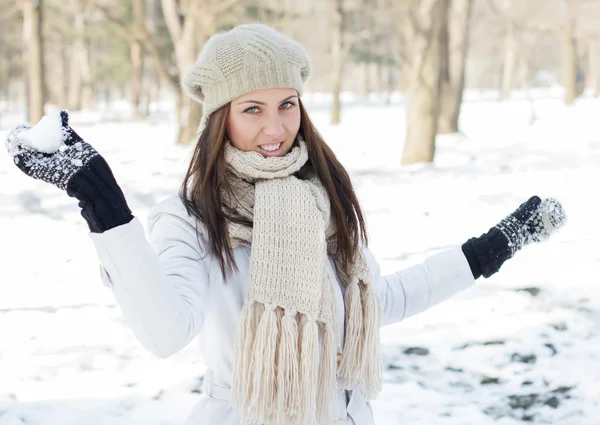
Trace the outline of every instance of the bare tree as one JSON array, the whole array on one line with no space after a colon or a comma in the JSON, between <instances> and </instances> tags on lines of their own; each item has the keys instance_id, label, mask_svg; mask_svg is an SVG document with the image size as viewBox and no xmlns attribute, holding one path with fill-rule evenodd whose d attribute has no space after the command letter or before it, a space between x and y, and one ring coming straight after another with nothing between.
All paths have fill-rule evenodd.
<instances>
[{"instance_id":1,"label":"bare tree","mask_svg":"<svg viewBox=\"0 0 600 425\"><path fill-rule=\"evenodd\" d=\"M180 76L184 74L193 63L198 52L199 46L204 40L205 35L199 35L200 30L200 6L207 6L198 1L168 0L162 0L162 6L165 19L175 50L175 62ZM196 130L202 114L202 109L200 104L184 96L183 108L179 117L179 133L177 139L177 143L189 143L195 138ZM201 24L208 24L211 28L202 28L210 33L214 31L214 22L207 20ZM201 11L205 13L206 9Z\"/></svg>"},{"instance_id":2,"label":"bare tree","mask_svg":"<svg viewBox=\"0 0 600 425\"><path fill-rule=\"evenodd\" d=\"M86 17L90 9L90 2L81 0L70 0L70 6L74 14L73 31L74 42L72 48L72 55L70 58L69 88L68 103L70 109L79 109L91 106L94 101L93 79L90 61L90 54L86 31Z\"/></svg>"},{"instance_id":3,"label":"bare tree","mask_svg":"<svg viewBox=\"0 0 600 425\"><path fill-rule=\"evenodd\" d=\"M518 47L517 32L514 21L505 18L505 29L503 55L503 63L502 82L500 96L501 101L508 101L510 98L511 92L514 87L514 83L516 71L518 51Z\"/></svg>"},{"instance_id":4,"label":"bare tree","mask_svg":"<svg viewBox=\"0 0 600 425\"><path fill-rule=\"evenodd\" d=\"M561 28L563 48L563 77L566 91L565 96L565 104L572 104L579 95L578 84L578 71L577 46L575 36L576 25L575 8L575 2L572 0L563 0L562 3L565 10L565 20Z\"/></svg>"},{"instance_id":5,"label":"bare tree","mask_svg":"<svg viewBox=\"0 0 600 425\"><path fill-rule=\"evenodd\" d=\"M44 80L43 51L41 30L42 28L42 0L23 0L24 34L24 49L27 65L28 120L33 124L37 123L44 115L44 107L46 96Z\"/></svg>"},{"instance_id":6,"label":"bare tree","mask_svg":"<svg viewBox=\"0 0 600 425\"><path fill-rule=\"evenodd\" d=\"M183 75L194 62L198 53L200 46L216 31L223 16L238 4L240 0L204 0L200 1L194 0L162 0L163 12L175 50L176 63L179 75ZM196 139L196 132L202 113L202 105L186 96L184 98L183 111L180 115L179 132L177 139L178 143L188 143Z\"/></svg>"},{"instance_id":7,"label":"bare tree","mask_svg":"<svg viewBox=\"0 0 600 425\"><path fill-rule=\"evenodd\" d=\"M258 21L274 28L281 32L287 32L295 20L304 18L297 10L297 2L294 0L254 0L252 1L246 0L246 14L248 19Z\"/></svg>"},{"instance_id":8,"label":"bare tree","mask_svg":"<svg viewBox=\"0 0 600 425\"><path fill-rule=\"evenodd\" d=\"M131 90L131 102L137 118L144 118L148 111L142 107L143 81L144 73L144 60L145 52L142 39L143 37L132 37L130 41L130 54L132 67ZM133 20L133 24L137 34L144 34L145 18L146 9L144 0L132 0Z\"/></svg>"},{"instance_id":9,"label":"bare tree","mask_svg":"<svg viewBox=\"0 0 600 425\"><path fill-rule=\"evenodd\" d=\"M341 106L340 97L342 86L342 76L344 63L347 52L347 45L344 44L344 0L331 0L331 78L332 100L331 118L330 121L332 125L336 125L340 123L341 119Z\"/></svg>"},{"instance_id":10,"label":"bare tree","mask_svg":"<svg viewBox=\"0 0 600 425\"><path fill-rule=\"evenodd\" d=\"M565 103L570 104L578 97L581 92L578 82L579 70L579 64L577 40L578 25L584 14L581 3L586 0L557 0L551 3L554 8L550 8L547 1L516 2L515 0L488 0L491 10L500 15L506 21L507 29L506 35L507 39L506 45L504 78L502 99L507 98L507 93L511 89L515 71L515 67L518 61L517 37L514 32L518 29L519 33L528 32L552 33L557 35L561 45L562 57L562 78L565 89ZM592 1L597 5L596 0ZM556 13L557 9L561 13Z\"/></svg>"},{"instance_id":11,"label":"bare tree","mask_svg":"<svg viewBox=\"0 0 600 425\"><path fill-rule=\"evenodd\" d=\"M150 8L151 15L149 19L140 20L140 15L145 9L145 0L132 0L134 13L132 21L125 18L114 14L113 10L98 0L95 0L94 7L103 14L101 15L110 22L117 31L117 35L130 43L130 53L140 59L136 52L137 46L145 46L148 50L149 56L160 79L165 85L170 87L174 97L177 121L180 125L178 129L178 136L176 139L178 142L183 131L181 127L183 112L184 114L184 94L179 83L179 75L177 66L173 67L170 64L170 60L164 58L161 53L158 41L159 36L155 33L154 20L157 17L151 14L156 11L154 8ZM132 70L136 70L136 66L132 64ZM139 64L138 71L143 64ZM135 80L135 71L132 76Z\"/></svg>"},{"instance_id":12,"label":"bare tree","mask_svg":"<svg viewBox=\"0 0 600 425\"><path fill-rule=\"evenodd\" d=\"M412 164L422 162L432 162L434 158L439 108L438 98L440 91L440 57L442 41L442 30L447 18L448 0L418 0L412 3L413 7L410 11L410 19L404 29L405 47L407 51L406 57L411 58L408 68L407 95L407 132L402 157L402 164Z\"/></svg>"},{"instance_id":13,"label":"bare tree","mask_svg":"<svg viewBox=\"0 0 600 425\"><path fill-rule=\"evenodd\" d=\"M594 38L589 38L587 47L588 73L588 78L592 91L592 95L597 98L600 94L600 59L599 44L598 39Z\"/></svg>"},{"instance_id":14,"label":"bare tree","mask_svg":"<svg viewBox=\"0 0 600 425\"><path fill-rule=\"evenodd\" d=\"M473 0L450 0L448 11L447 25L442 29L441 66L440 110L438 120L438 133L444 134L458 132L458 121L465 81L465 71L468 48L468 31L472 10Z\"/></svg>"},{"instance_id":15,"label":"bare tree","mask_svg":"<svg viewBox=\"0 0 600 425\"><path fill-rule=\"evenodd\" d=\"M26 59L22 53L24 41L22 31L20 31L23 24L22 15L22 5L15 3L11 3L8 7L4 7L0 13L0 25L3 30L3 35L0 39L0 56L6 59L0 62L0 92L3 100L2 105L2 111L6 111L13 112L18 103L24 104L23 98L23 93L15 90L15 82L20 81L23 74Z\"/></svg>"},{"instance_id":16,"label":"bare tree","mask_svg":"<svg viewBox=\"0 0 600 425\"><path fill-rule=\"evenodd\" d=\"M576 37L580 40L587 67L586 77L593 96L596 97L600 95L600 30L598 27L598 17L600 13L600 1L596 0L580 0L578 5L579 9L579 17Z\"/></svg>"}]
</instances>

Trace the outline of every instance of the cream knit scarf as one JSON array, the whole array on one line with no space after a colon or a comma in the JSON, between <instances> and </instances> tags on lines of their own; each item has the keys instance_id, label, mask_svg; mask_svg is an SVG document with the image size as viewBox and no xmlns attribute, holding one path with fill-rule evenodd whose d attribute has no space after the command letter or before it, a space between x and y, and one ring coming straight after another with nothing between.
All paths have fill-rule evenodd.
<instances>
[{"instance_id":1,"label":"cream knit scarf","mask_svg":"<svg viewBox=\"0 0 600 425\"><path fill-rule=\"evenodd\" d=\"M231 406L239 409L244 423L274 425L331 425L334 420L338 374L342 388L351 389L360 384L366 399L372 399L380 392L382 382L379 329L381 314L381 305L370 280L369 269L361 250L357 253L349 274L342 273L339 259L334 258L341 279L345 286L345 340L341 363L337 367L336 354L338 338L332 278L328 266L328 253L335 253L335 229L330 217L330 206L327 194L317 177L302 180L293 175L309 160L305 141L299 140L287 156L265 158L257 152L243 152L226 143L225 157L230 173L233 193L222 193L226 211L253 222L251 227L228 222L229 237L233 248L243 242L251 243L248 289L235 342Z\"/></svg>"}]
</instances>

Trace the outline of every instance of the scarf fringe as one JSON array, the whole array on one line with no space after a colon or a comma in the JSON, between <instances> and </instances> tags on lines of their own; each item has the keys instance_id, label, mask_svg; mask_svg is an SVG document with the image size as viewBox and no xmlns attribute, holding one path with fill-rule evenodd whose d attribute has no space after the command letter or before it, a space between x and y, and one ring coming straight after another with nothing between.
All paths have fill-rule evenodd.
<instances>
[{"instance_id":1,"label":"scarf fringe","mask_svg":"<svg viewBox=\"0 0 600 425\"><path fill-rule=\"evenodd\" d=\"M341 377L341 385L344 389L351 390L358 382L363 356L361 344L363 329L363 315L359 282L356 277L352 277L350 284L346 287L345 302L346 328L344 350L341 363L339 369L339 374Z\"/></svg>"},{"instance_id":2,"label":"scarf fringe","mask_svg":"<svg viewBox=\"0 0 600 425\"><path fill-rule=\"evenodd\" d=\"M242 308L240 319L240 329L237 334L234 346L234 355L237 360L233 366L232 389L232 394L230 402L230 406L240 406L245 405L245 400L249 400L251 396L252 382L253 376L249 372L252 360L253 346L257 321L256 319L257 313L256 303L249 302Z\"/></svg>"},{"instance_id":3,"label":"scarf fringe","mask_svg":"<svg viewBox=\"0 0 600 425\"><path fill-rule=\"evenodd\" d=\"M306 424L314 424L316 421L316 401L318 378L318 365L319 361L318 350L318 345L319 339L317 322L313 319L309 318L302 314L300 322L300 383L299 387L300 401L300 414L298 418L299 423Z\"/></svg>"},{"instance_id":4,"label":"scarf fringe","mask_svg":"<svg viewBox=\"0 0 600 425\"><path fill-rule=\"evenodd\" d=\"M237 335L235 343L235 354L239 360L235 365L232 386L231 407L240 407L240 413L244 421L251 423L265 423L275 410L276 376L276 357L278 337L278 316L275 310L277 306L272 304L266 306L256 302L246 303L242 310L240 322L240 331Z\"/></svg>"},{"instance_id":5,"label":"scarf fringe","mask_svg":"<svg viewBox=\"0 0 600 425\"><path fill-rule=\"evenodd\" d=\"M382 364L381 359L380 326L380 318L382 317L381 304L378 296L371 285L367 286L363 285L364 294L363 311L364 316L370 320L364 320L364 341L362 357L363 358L361 376L363 380L363 394L366 400L372 400L378 395L382 388Z\"/></svg>"},{"instance_id":6,"label":"scarf fringe","mask_svg":"<svg viewBox=\"0 0 600 425\"><path fill-rule=\"evenodd\" d=\"M336 415L336 404L335 402L337 393L336 374L336 339L334 330L332 326L325 324L321 326L322 334L321 339L322 343L321 350L320 371L318 384L317 407L317 423L320 425L328 425L333 423Z\"/></svg>"},{"instance_id":7,"label":"scarf fringe","mask_svg":"<svg viewBox=\"0 0 600 425\"><path fill-rule=\"evenodd\" d=\"M276 353L278 337L278 327L277 314L275 311L276 305L272 304L267 304L259 323L253 349L253 354L251 366L251 370L259 372L259 376L255 376L253 384L252 395L249 412L250 417L255 418L257 423L264 423L274 410L275 406L276 378Z\"/></svg>"},{"instance_id":8,"label":"scarf fringe","mask_svg":"<svg viewBox=\"0 0 600 425\"><path fill-rule=\"evenodd\" d=\"M294 310L284 310L276 305L248 302L241 311L240 328L235 343L235 353L237 361L234 365L231 406L240 408L243 421L254 424L275 424L298 425L310 424L327 425L334 421L337 391L336 374L339 373L342 387L350 390L360 383L365 401L375 398L382 388L382 376L380 334L381 305L375 290L357 279L353 279L346 289L346 341L339 370L336 370L336 338L333 325L318 322ZM322 348L319 353L319 340Z\"/></svg>"},{"instance_id":9,"label":"scarf fringe","mask_svg":"<svg viewBox=\"0 0 600 425\"><path fill-rule=\"evenodd\" d=\"M298 364L298 335L297 312L294 310L286 310L281 320L281 330L277 366L277 423L293 423L294 417L298 412L298 408L300 403L299 384L300 379Z\"/></svg>"},{"instance_id":10,"label":"scarf fringe","mask_svg":"<svg viewBox=\"0 0 600 425\"><path fill-rule=\"evenodd\" d=\"M323 324L321 336L318 322L293 310L284 310L273 304L263 305L257 302L248 303L242 310L240 322L241 329L234 344L238 361L234 366L234 375L230 405L235 408L239 408L242 419L245 423L258 424L275 424L298 425L311 424L328 425L333 422L335 411L336 383L335 334L331 326ZM321 350L319 358L319 342L321 338Z\"/></svg>"},{"instance_id":11,"label":"scarf fringe","mask_svg":"<svg viewBox=\"0 0 600 425\"><path fill-rule=\"evenodd\" d=\"M354 276L346 289L345 303L346 307L346 330L344 350L339 370L342 388L349 390L353 389L357 384L361 384L364 398L368 400L374 399L381 391L383 378L382 377L380 334L380 320L382 316L381 305L378 296L372 286Z\"/></svg>"}]
</instances>

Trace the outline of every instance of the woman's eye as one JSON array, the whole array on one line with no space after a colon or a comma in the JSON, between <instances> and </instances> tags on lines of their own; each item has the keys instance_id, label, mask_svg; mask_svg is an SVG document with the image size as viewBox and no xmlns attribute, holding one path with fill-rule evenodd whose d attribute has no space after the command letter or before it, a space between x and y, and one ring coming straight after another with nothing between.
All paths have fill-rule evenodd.
<instances>
[{"instance_id":1,"label":"woman's eye","mask_svg":"<svg viewBox=\"0 0 600 425\"><path fill-rule=\"evenodd\" d=\"M243 112L245 113L254 114L258 112L258 108L256 107L251 107L247 109Z\"/></svg>"},{"instance_id":2,"label":"woman's eye","mask_svg":"<svg viewBox=\"0 0 600 425\"><path fill-rule=\"evenodd\" d=\"M244 110L244 113L251 114L257 114L261 110L257 107L251 107ZM292 101L288 101L283 103L282 103L280 107L284 109L290 109L295 106L295 103L291 102Z\"/></svg>"}]
</instances>

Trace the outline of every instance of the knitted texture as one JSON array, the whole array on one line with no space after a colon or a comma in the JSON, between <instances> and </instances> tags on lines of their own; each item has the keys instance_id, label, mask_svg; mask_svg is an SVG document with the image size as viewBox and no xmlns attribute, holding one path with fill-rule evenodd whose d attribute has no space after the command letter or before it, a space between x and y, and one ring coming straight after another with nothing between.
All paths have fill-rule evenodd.
<instances>
[{"instance_id":1,"label":"knitted texture","mask_svg":"<svg viewBox=\"0 0 600 425\"><path fill-rule=\"evenodd\" d=\"M537 196L533 196L521 205L512 213L503 219L486 233L476 238L470 239L461 247L470 266L473 275L476 279L481 276L488 278L497 272L506 261L514 256L516 252L531 243L544 241L565 224L566 220L566 215L560 202L552 198L541 199Z\"/></svg>"},{"instance_id":2,"label":"knitted texture","mask_svg":"<svg viewBox=\"0 0 600 425\"><path fill-rule=\"evenodd\" d=\"M250 220L253 228L232 222L228 223L229 236L233 247L249 241L252 247L247 295L235 344L231 405L240 409L244 421L253 424L332 424L335 415L336 377L336 322L333 281L328 270L328 255L335 252L335 227L330 217L330 205L327 193L316 176L301 180L294 175L308 160L307 147L301 139L285 157L264 158L259 153L239 151L228 143L225 152L233 191L221 194L228 214ZM338 371L342 387L349 389L360 383L367 399L373 399L381 389L382 378L379 330L382 312L380 302L371 282L367 263L359 248L348 274L343 273L340 260L334 257L342 281L346 287L345 345Z\"/></svg>"},{"instance_id":3,"label":"knitted texture","mask_svg":"<svg viewBox=\"0 0 600 425\"><path fill-rule=\"evenodd\" d=\"M96 155L70 179L66 189L68 195L78 200L81 214L86 221L91 232L100 233L130 222L133 218L125 197L105 159L100 155Z\"/></svg>"},{"instance_id":4,"label":"knitted texture","mask_svg":"<svg viewBox=\"0 0 600 425\"><path fill-rule=\"evenodd\" d=\"M540 242L548 239L550 235L563 226L566 221L566 215L560 202L552 198L547 198L543 200L539 196L534 196L519 206L519 208L499 222L495 227L504 235L508 242L512 256L526 245L535 242Z\"/></svg>"},{"instance_id":5,"label":"knitted texture","mask_svg":"<svg viewBox=\"0 0 600 425\"><path fill-rule=\"evenodd\" d=\"M7 149L17 167L27 175L54 185L80 201L81 213L92 232L99 233L130 222L133 218L123 193L106 161L94 148L83 140L68 124L69 117L68 112L63 110L51 121L57 133L62 135L63 146L52 153L41 152L26 144L23 139L23 132L34 128L27 124L19 125L10 132L6 140ZM45 131L37 125L36 130Z\"/></svg>"},{"instance_id":6,"label":"knitted texture","mask_svg":"<svg viewBox=\"0 0 600 425\"><path fill-rule=\"evenodd\" d=\"M52 153L40 152L25 144L19 135L33 127L27 124L19 125L9 133L5 143L8 151L17 167L29 176L52 184L65 191L71 178L93 158L98 155L94 148L82 140L80 136L68 126L68 115L67 111L61 111L58 123L62 123L61 127L65 148Z\"/></svg>"},{"instance_id":7,"label":"knitted texture","mask_svg":"<svg viewBox=\"0 0 600 425\"><path fill-rule=\"evenodd\" d=\"M195 63L187 72L182 81L182 85L190 96L203 104L203 114L199 130L200 132L211 113L238 97L257 90L272 88L293 88L302 96L304 83L310 75L311 67L310 60L304 49L298 44L287 39L274 29L262 24L243 24L226 32L214 34L203 47Z\"/></svg>"}]
</instances>

